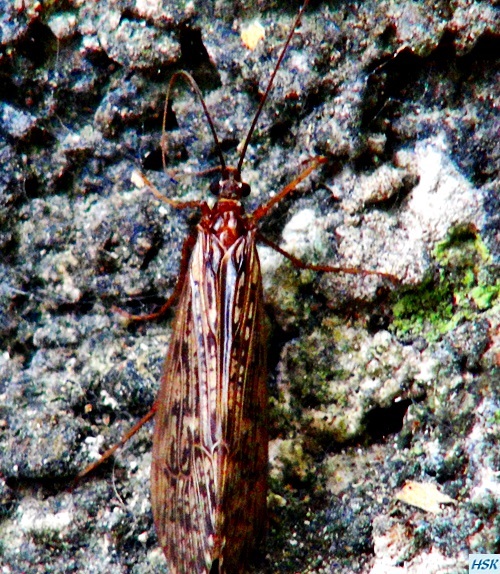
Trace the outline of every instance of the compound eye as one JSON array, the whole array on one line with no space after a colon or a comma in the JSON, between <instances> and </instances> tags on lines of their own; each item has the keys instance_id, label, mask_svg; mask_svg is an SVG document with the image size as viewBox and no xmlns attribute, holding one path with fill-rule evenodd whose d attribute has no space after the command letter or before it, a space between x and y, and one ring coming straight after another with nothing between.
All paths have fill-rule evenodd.
<instances>
[{"instance_id":1,"label":"compound eye","mask_svg":"<svg viewBox=\"0 0 500 574\"><path fill-rule=\"evenodd\" d=\"M212 180L210 184L210 193L215 196L219 196L221 189L220 182L220 178L218 177Z\"/></svg>"},{"instance_id":2,"label":"compound eye","mask_svg":"<svg viewBox=\"0 0 500 574\"><path fill-rule=\"evenodd\" d=\"M251 190L250 185L244 182L242 182L240 188L240 192L242 197L246 197L250 194Z\"/></svg>"}]
</instances>

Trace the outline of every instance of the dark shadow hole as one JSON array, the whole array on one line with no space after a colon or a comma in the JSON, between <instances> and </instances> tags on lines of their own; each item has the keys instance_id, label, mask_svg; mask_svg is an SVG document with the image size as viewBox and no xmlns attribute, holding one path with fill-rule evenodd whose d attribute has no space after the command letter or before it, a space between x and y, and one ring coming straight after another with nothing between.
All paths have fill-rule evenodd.
<instances>
[{"instance_id":1,"label":"dark shadow hole","mask_svg":"<svg viewBox=\"0 0 500 574\"><path fill-rule=\"evenodd\" d=\"M31 476L21 477L8 477L5 482L7 486L15 492L29 492L35 494L43 499L48 498L69 490L72 485L73 476L63 475L58 476L42 477Z\"/></svg>"},{"instance_id":2,"label":"dark shadow hole","mask_svg":"<svg viewBox=\"0 0 500 574\"><path fill-rule=\"evenodd\" d=\"M183 25L180 30L180 35L179 39L181 48L181 56L185 67L193 70L205 64L210 63L209 55L203 43L202 38L201 30L196 28L192 28L186 25Z\"/></svg>"},{"instance_id":3,"label":"dark shadow hole","mask_svg":"<svg viewBox=\"0 0 500 574\"><path fill-rule=\"evenodd\" d=\"M64 302L59 305L56 312L59 315L65 315L69 314L84 315L88 314L92 309L95 303L96 299L95 295L90 292L84 293L79 301L75 302Z\"/></svg>"},{"instance_id":4,"label":"dark shadow hole","mask_svg":"<svg viewBox=\"0 0 500 574\"><path fill-rule=\"evenodd\" d=\"M376 441L380 440L389 435L396 434L402 430L404 417L409 407L414 402L410 399L404 399L394 403L390 406L385 408L377 407L368 412L365 418L366 431L367 435L371 437L372 440Z\"/></svg>"},{"instance_id":5,"label":"dark shadow hole","mask_svg":"<svg viewBox=\"0 0 500 574\"><path fill-rule=\"evenodd\" d=\"M460 58L461 62L466 66L470 67L475 65L479 62L497 60L500 53L500 34L496 34L490 32L486 32L480 36L472 50Z\"/></svg>"},{"instance_id":6,"label":"dark shadow hole","mask_svg":"<svg viewBox=\"0 0 500 574\"><path fill-rule=\"evenodd\" d=\"M28 198L31 199L35 198L39 196L41 192L40 183L36 175L30 175L25 178L24 184L24 190Z\"/></svg>"},{"instance_id":7,"label":"dark shadow hole","mask_svg":"<svg viewBox=\"0 0 500 574\"><path fill-rule=\"evenodd\" d=\"M157 133L159 126L163 125L164 108L163 103L160 107L152 106L148 109L144 117L143 126L144 131ZM168 103L167 113L165 123L165 131L169 132L179 127L175 112L172 107L172 103L171 99Z\"/></svg>"},{"instance_id":8,"label":"dark shadow hole","mask_svg":"<svg viewBox=\"0 0 500 574\"><path fill-rule=\"evenodd\" d=\"M273 144L278 142L283 143L292 141L293 135L291 129L291 121L278 121L273 124L270 129L269 132L270 137Z\"/></svg>"},{"instance_id":9,"label":"dark shadow hole","mask_svg":"<svg viewBox=\"0 0 500 574\"><path fill-rule=\"evenodd\" d=\"M19 43L19 51L37 67L41 67L49 59L51 55L55 54L57 49L57 40L49 27L44 24L39 20L34 20L29 26L27 32Z\"/></svg>"},{"instance_id":10,"label":"dark shadow hole","mask_svg":"<svg viewBox=\"0 0 500 574\"><path fill-rule=\"evenodd\" d=\"M239 139L235 138L223 138L219 143L220 149L222 152L224 154L232 150L236 149L239 143ZM209 161L214 159L218 160L219 156L219 151L215 143L211 148L208 157Z\"/></svg>"},{"instance_id":11,"label":"dark shadow hole","mask_svg":"<svg viewBox=\"0 0 500 574\"><path fill-rule=\"evenodd\" d=\"M142 166L143 170L162 171L164 167L161 147L159 146L146 154L142 162ZM185 161L188 159L189 155L186 148L182 145L171 145L165 158L166 166Z\"/></svg>"},{"instance_id":12,"label":"dark shadow hole","mask_svg":"<svg viewBox=\"0 0 500 574\"><path fill-rule=\"evenodd\" d=\"M206 89L214 89L222 85L219 74L216 68L210 59L202 40L201 30L197 28L192 28L185 24L180 27L179 41L181 48L181 67L192 72L194 78L201 88Z\"/></svg>"}]
</instances>

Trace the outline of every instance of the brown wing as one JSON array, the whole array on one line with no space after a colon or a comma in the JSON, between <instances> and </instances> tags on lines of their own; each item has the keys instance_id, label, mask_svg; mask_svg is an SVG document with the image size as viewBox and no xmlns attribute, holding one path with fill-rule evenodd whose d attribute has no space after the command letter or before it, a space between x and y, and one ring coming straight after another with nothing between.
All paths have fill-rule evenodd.
<instances>
[{"instance_id":1,"label":"brown wing","mask_svg":"<svg viewBox=\"0 0 500 574\"><path fill-rule=\"evenodd\" d=\"M234 573L244 571L243 564L263 534L265 527L268 451L267 420L267 396L266 379L267 369L263 298L260 265L253 236L249 235L236 244L224 257L221 267L221 296L225 299L226 323L223 327L223 356L221 360L224 370L220 378L222 384L220 395L223 400L227 394L227 401L221 400L218 405L223 437L226 443L227 456L221 457L219 465L220 503L223 510L217 518L221 541L220 564L222 572Z\"/></svg>"},{"instance_id":2,"label":"brown wing","mask_svg":"<svg viewBox=\"0 0 500 574\"><path fill-rule=\"evenodd\" d=\"M183 574L208 573L214 560L219 559L219 571L235 573L243 570L242 561L258 538L264 522L266 489L267 441L265 418L267 399L265 379L266 365L260 268L252 231L238 241L225 253L210 234L200 231L179 303L171 341L163 373L154 433L152 471L152 504L157 532L171 572Z\"/></svg>"}]
</instances>

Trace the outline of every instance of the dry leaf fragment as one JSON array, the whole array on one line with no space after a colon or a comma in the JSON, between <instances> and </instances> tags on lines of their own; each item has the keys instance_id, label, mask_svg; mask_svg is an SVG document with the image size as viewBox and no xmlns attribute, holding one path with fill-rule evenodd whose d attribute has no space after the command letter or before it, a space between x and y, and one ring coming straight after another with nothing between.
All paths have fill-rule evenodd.
<instances>
[{"instance_id":1,"label":"dry leaf fragment","mask_svg":"<svg viewBox=\"0 0 500 574\"><path fill-rule=\"evenodd\" d=\"M407 481L403 487L396 495L397 499L405 503L419 508L425 511L435 513L441 512L440 504L451 504L456 502L455 500L446 495L441 493L435 485L431 483L422 483L411 481Z\"/></svg>"},{"instance_id":2,"label":"dry leaf fragment","mask_svg":"<svg viewBox=\"0 0 500 574\"><path fill-rule=\"evenodd\" d=\"M259 22L255 21L241 31L241 38L244 45L251 50L254 50L258 44L265 36L265 29Z\"/></svg>"}]
</instances>

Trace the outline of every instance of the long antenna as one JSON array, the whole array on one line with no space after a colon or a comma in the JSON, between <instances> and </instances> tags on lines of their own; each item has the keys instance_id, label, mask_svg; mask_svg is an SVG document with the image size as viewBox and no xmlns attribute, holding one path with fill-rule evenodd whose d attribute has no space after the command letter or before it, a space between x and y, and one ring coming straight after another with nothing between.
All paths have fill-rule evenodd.
<instances>
[{"instance_id":1,"label":"long antenna","mask_svg":"<svg viewBox=\"0 0 500 574\"><path fill-rule=\"evenodd\" d=\"M220 168L223 173L226 169L226 165L216 131L207 106L200 89L193 77L188 72L181 70L173 74L170 79L165 100L164 109L162 128L162 160L164 169L166 170L166 159L164 146L163 144L166 133L166 124L169 104L171 95L171 91L176 80L181 77L188 82L198 97L200 101L211 130L220 160Z\"/></svg>"},{"instance_id":2,"label":"long antenna","mask_svg":"<svg viewBox=\"0 0 500 574\"><path fill-rule=\"evenodd\" d=\"M237 173L240 174L242 166L248 146L258 121L259 117L266 102L268 95L271 91L274 80L278 70L283 60L294 33L300 22L302 15L306 8L309 0L305 0L289 33L268 84L265 92L260 102L245 140L237 167Z\"/></svg>"}]
</instances>

